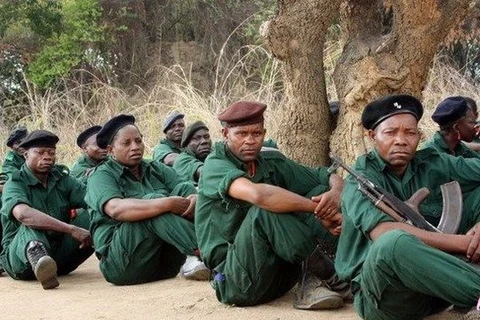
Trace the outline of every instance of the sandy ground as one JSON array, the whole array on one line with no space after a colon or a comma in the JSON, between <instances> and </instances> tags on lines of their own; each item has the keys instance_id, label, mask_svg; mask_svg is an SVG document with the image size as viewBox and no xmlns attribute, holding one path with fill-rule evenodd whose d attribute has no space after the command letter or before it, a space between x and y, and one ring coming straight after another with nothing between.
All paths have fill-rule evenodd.
<instances>
[{"instance_id":1,"label":"sandy ground","mask_svg":"<svg viewBox=\"0 0 480 320\"><path fill-rule=\"evenodd\" d=\"M348 305L337 311L308 311L296 310L292 307L293 295L290 293L280 299L264 305L245 308L223 305L217 301L213 290L208 282L188 281L179 277L172 279L141 285L117 287L105 282L98 268L98 262L94 256L71 274L60 278L61 286L53 290L43 290L37 281L16 281L4 275L0 276L0 319L162 319L249 319L254 320L297 319L308 320L312 319L353 320L361 319L354 312L352 305ZM447 312L438 316L430 317L429 320L459 319L458 317Z\"/></svg>"}]
</instances>

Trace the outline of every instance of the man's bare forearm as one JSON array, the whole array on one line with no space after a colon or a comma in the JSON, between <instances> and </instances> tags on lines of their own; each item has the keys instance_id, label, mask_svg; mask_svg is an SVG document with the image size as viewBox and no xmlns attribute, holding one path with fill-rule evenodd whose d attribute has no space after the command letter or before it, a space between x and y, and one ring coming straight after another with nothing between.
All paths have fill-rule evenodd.
<instances>
[{"instance_id":1,"label":"man's bare forearm","mask_svg":"<svg viewBox=\"0 0 480 320\"><path fill-rule=\"evenodd\" d=\"M399 222L382 222L375 227L370 233L371 240L375 240L380 236L386 232L393 230L403 230L413 235L428 245L432 247L436 248L445 252L465 254L469 244L469 236L464 235L446 234L428 231L420 229L414 226Z\"/></svg>"},{"instance_id":2,"label":"man's bare forearm","mask_svg":"<svg viewBox=\"0 0 480 320\"><path fill-rule=\"evenodd\" d=\"M112 218L119 221L139 221L155 217L163 213L170 211L169 200L168 198L159 198L146 200L130 198L124 199L114 198L107 202L104 207L104 211Z\"/></svg>"},{"instance_id":3,"label":"man's bare forearm","mask_svg":"<svg viewBox=\"0 0 480 320\"><path fill-rule=\"evenodd\" d=\"M343 179L339 176L335 174L331 174L329 178L329 185L331 190L337 191L340 193L342 192L344 183Z\"/></svg>"},{"instance_id":4,"label":"man's bare forearm","mask_svg":"<svg viewBox=\"0 0 480 320\"><path fill-rule=\"evenodd\" d=\"M74 226L59 220L25 204L20 204L15 206L12 212L16 219L21 223L31 228L35 229L53 231L62 233L71 234L73 230Z\"/></svg>"}]
</instances>

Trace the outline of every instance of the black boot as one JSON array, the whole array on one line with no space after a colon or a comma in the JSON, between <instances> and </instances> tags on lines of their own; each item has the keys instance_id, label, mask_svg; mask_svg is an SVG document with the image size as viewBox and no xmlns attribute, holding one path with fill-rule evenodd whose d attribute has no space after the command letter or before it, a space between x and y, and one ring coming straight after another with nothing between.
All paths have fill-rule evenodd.
<instances>
[{"instance_id":1,"label":"black boot","mask_svg":"<svg viewBox=\"0 0 480 320\"><path fill-rule=\"evenodd\" d=\"M30 241L27 246L26 252L28 260L37 279L42 285L43 289L52 289L58 287L59 283L57 279L57 267L56 263L53 258L49 256L44 244L38 241Z\"/></svg>"}]
</instances>

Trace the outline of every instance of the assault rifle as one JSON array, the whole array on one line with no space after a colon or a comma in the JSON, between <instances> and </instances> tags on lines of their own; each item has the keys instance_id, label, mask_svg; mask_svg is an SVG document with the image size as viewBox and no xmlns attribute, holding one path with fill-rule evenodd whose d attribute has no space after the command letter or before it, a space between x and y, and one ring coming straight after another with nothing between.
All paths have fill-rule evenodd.
<instances>
[{"instance_id":1,"label":"assault rifle","mask_svg":"<svg viewBox=\"0 0 480 320\"><path fill-rule=\"evenodd\" d=\"M397 221L407 223L428 231L448 233L452 234L456 233L460 224L462 212L462 194L458 182L454 181L441 185L441 189L443 201L443 209L439 225L436 227L429 223L419 212L418 207L421 202L429 195L430 191L426 187L417 190L411 198L404 202L394 195L388 192L361 175L357 174L354 170L344 163L338 156L330 155L332 161L332 165L329 169L330 173L341 167L349 173L357 180L359 186L359 190L366 196L381 210Z\"/></svg>"}]
</instances>

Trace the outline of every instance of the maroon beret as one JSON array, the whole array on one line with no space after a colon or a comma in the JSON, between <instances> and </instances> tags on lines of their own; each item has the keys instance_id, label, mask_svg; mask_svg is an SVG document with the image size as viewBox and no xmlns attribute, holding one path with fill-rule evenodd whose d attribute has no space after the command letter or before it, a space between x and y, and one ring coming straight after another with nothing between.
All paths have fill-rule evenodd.
<instances>
[{"instance_id":1,"label":"maroon beret","mask_svg":"<svg viewBox=\"0 0 480 320\"><path fill-rule=\"evenodd\" d=\"M221 123L226 127L233 127L259 123L264 121L263 113L268 105L258 102L246 101L240 101L234 103L227 108L218 115L218 119L223 122Z\"/></svg>"}]
</instances>

